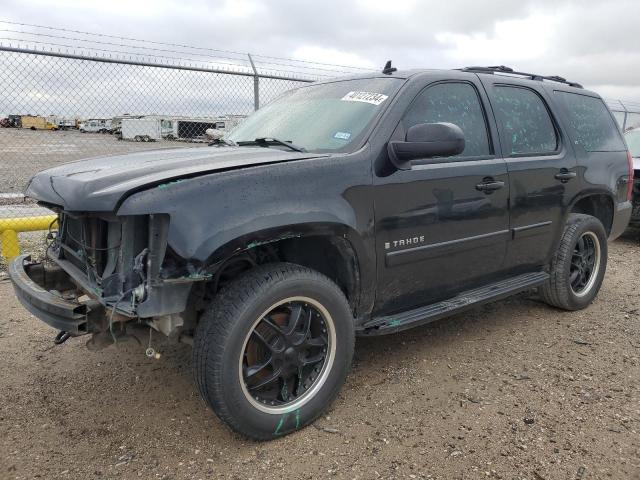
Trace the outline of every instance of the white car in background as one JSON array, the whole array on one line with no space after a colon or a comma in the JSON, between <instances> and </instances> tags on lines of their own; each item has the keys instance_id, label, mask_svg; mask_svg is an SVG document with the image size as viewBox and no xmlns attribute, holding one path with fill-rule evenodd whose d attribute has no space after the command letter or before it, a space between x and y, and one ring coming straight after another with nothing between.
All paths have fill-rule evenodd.
<instances>
[{"instance_id":1,"label":"white car in background","mask_svg":"<svg viewBox=\"0 0 640 480\"><path fill-rule=\"evenodd\" d=\"M110 131L111 127L111 120L94 119L90 119L80 123L79 127L80 133L106 133Z\"/></svg>"}]
</instances>

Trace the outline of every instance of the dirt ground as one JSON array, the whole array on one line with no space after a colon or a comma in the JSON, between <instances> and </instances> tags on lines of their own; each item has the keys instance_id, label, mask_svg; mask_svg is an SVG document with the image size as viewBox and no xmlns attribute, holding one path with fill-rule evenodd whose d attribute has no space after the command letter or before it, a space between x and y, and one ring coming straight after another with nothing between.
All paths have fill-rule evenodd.
<instances>
[{"instance_id":1,"label":"dirt ground","mask_svg":"<svg viewBox=\"0 0 640 480\"><path fill-rule=\"evenodd\" d=\"M253 443L230 432L200 400L191 378L190 346L166 346L159 361L145 358L142 347L131 343L93 353L84 348L85 338L72 339L62 346L53 347L54 331L27 313L13 297L10 282L0 279L0 479L191 479L334 478L357 479L389 478L466 479L640 479L640 245L635 234L610 244L610 264L598 301L584 311L568 313L550 308L525 295L479 308L465 314L393 336L358 340L354 368L337 402L315 425L289 436L267 443Z\"/></svg>"}]
</instances>

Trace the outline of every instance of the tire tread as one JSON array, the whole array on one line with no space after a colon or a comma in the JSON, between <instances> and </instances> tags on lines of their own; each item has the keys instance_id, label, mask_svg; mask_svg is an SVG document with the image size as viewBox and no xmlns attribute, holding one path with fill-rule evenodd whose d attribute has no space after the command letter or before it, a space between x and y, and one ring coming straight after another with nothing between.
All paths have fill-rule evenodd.
<instances>
[{"instance_id":1,"label":"tire tread","mask_svg":"<svg viewBox=\"0 0 640 480\"><path fill-rule=\"evenodd\" d=\"M539 293L542 300L549 305L566 310L577 310L576 306L572 303L572 292L570 291L569 282L564 269L566 262L570 262L572 257L576 232L582 228L585 223L595 220L599 223L603 233L604 229L598 219L592 216L584 214L572 213L569 217L557 250L550 264L550 279L540 288ZM603 251L602 254L605 258L604 266L606 266L606 245L600 245Z\"/></svg>"}]
</instances>

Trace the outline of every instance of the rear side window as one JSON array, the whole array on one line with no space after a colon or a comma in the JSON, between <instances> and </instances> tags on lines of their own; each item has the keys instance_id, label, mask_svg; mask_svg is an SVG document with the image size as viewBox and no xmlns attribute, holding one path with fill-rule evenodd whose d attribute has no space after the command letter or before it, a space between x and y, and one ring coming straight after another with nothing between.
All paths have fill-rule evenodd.
<instances>
[{"instance_id":1,"label":"rear side window","mask_svg":"<svg viewBox=\"0 0 640 480\"><path fill-rule=\"evenodd\" d=\"M407 129L412 126L421 123L437 123L441 122L452 123L460 127L465 135L465 148L460 157L486 156L491 154L485 117L478 94L472 85L465 83L456 83L452 82L433 85L420 93L410 107L404 119L404 125Z\"/></svg>"},{"instance_id":2,"label":"rear side window","mask_svg":"<svg viewBox=\"0 0 640 480\"><path fill-rule=\"evenodd\" d=\"M556 91L556 95L563 101L568 112L569 124L574 133L576 144L581 145L587 152L618 151L624 151L625 147L615 123L604 102L599 98L566 92Z\"/></svg>"},{"instance_id":3,"label":"rear side window","mask_svg":"<svg viewBox=\"0 0 640 480\"><path fill-rule=\"evenodd\" d=\"M558 147L558 141L555 128L546 106L540 96L530 89L511 86L494 86L494 105L498 122L503 133L503 141L506 152L511 155L532 155L554 153Z\"/></svg>"}]
</instances>

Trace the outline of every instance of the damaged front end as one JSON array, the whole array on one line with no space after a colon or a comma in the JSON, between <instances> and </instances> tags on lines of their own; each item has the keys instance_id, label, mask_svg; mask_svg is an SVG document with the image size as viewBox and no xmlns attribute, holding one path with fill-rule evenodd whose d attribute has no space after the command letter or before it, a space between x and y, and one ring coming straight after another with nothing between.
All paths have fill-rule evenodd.
<instances>
[{"instance_id":1,"label":"damaged front end","mask_svg":"<svg viewBox=\"0 0 640 480\"><path fill-rule=\"evenodd\" d=\"M149 327L176 338L182 331L185 324L188 297L194 282L208 280L209 274L199 274L193 266L173 255L167 245L169 216L162 214L127 216L118 216L108 213L79 213L58 211L58 230L49 233L51 242L47 250L47 261L43 263L32 263L29 256L18 256L11 264L9 271L18 298L28 310L49 325L72 336L94 334L88 346L98 348L114 343L119 337L148 335Z\"/></svg>"}]
</instances>

